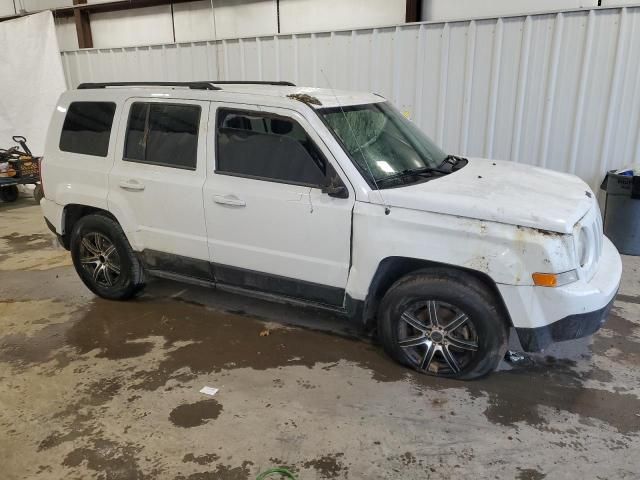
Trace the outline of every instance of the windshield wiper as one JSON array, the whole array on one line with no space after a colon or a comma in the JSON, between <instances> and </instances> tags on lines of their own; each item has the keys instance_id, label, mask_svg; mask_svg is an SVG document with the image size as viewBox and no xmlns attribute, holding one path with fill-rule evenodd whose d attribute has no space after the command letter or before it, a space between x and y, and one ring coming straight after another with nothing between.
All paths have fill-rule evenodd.
<instances>
[{"instance_id":1,"label":"windshield wiper","mask_svg":"<svg viewBox=\"0 0 640 480\"><path fill-rule=\"evenodd\" d=\"M424 167L417 169L409 169L398 172L380 179L376 179L376 184L386 183L386 182L412 176L427 176L431 177L435 174L439 174L444 175L451 173L450 171L444 170L440 168L432 167Z\"/></svg>"}]
</instances>

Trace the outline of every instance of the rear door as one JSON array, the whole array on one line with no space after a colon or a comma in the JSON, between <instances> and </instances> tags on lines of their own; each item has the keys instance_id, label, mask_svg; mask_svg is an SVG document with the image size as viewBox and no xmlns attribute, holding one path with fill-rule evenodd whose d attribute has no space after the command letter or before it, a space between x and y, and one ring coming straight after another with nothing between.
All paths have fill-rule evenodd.
<instances>
[{"instance_id":1,"label":"rear door","mask_svg":"<svg viewBox=\"0 0 640 480\"><path fill-rule=\"evenodd\" d=\"M342 305L350 264L351 218L355 194L341 172L337 181L348 185L349 198L334 198L322 193L321 188L335 172L330 152L302 115L292 110L251 105L212 104L209 125L209 163L204 198L210 253L217 282L290 296L333 305Z\"/></svg>"},{"instance_id":2,"label":"rear door","mask_svg":"<svg viewBox=\"0 0 640 480\"><path fill-rule=\"evenodd\" d=\"M109 178L109 208L125 226L136 250L141 251L149 268L205 279L211 279L202 195L206 166L206 132L209 102L180 100L131 99L126 102L117 142L115 162Z\"/></svg>"}]
</instances>

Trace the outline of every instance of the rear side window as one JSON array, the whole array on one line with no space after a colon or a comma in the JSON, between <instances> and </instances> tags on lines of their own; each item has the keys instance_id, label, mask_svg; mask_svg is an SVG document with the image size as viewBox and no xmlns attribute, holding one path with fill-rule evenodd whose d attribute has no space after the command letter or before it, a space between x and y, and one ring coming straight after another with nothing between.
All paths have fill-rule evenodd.
<instances>
[{"instance_id":1,"label":"rear side window","mask_svg":"<svg viewBox=\"0 0 640 480\"><path fill-rule=\"evenodd\" d=\"M136 102L131 105L125 145L124 160L192 170L196 170L197 160L198 131L201 113L201 108L196 105L153 103L144 103Z\"/></svg>"},{"instance_id":2,"label":"rear side window","mask_svg":"<svg viewBox=\"0 0 640 480\"><path fill-rule=\"evenodd\" d=\"M68 108L63 126L59 144L59 150L68 152L88 155L106 157L108 148L116 104L111 102L72 102Z\"/></svg>"},{"instance_id":3,"label":"rear side window","mask_svg":"<svg viewBox=\"0 0 640 480\"><path fill-rule=\"evenodd\" d=\"M325 182L326 162L323 156L300 124L290 118L259 112L251 112L221 109L217 118L217 145L216 172L278 182L314 186L322 186Z\"/></svg>"}]
</instances>

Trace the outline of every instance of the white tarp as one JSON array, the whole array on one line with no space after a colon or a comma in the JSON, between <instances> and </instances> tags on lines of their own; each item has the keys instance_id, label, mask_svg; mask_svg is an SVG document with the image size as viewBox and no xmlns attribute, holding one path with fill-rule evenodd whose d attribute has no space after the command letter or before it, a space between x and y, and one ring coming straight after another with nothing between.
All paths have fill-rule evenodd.
<instances>
[{"instance_id":1,"label":"white tarp","mask_svg":"<svg viewBox=\"0 0 640 480\"><path fill-rule=\"evenodd\" d=\"M52 112L61 93L66 90L65 78L60 56L53 18L51 12L43 12L10 21L0 22L0 148L7 148L14 145L11 138L14 134L27 137L29 147L36 156L43 153L46 133Z\"/></svg>"}]
</instances>

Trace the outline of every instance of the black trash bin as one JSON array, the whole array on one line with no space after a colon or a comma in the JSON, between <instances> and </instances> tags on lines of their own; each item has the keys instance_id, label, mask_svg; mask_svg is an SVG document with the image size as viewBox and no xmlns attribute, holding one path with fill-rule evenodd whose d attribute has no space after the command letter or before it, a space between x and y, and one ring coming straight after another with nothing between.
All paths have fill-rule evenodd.
<instances>
[{"instance_id":1,"label":"black trash bin","mask_svg":"<svg viewBox=\"0 0 640 480\"><path fill-rule=\"evenodd\" d=\"M600 188L605 190L604 233L614 244L620 253L630 255L640 255L640 176L631 176L616 174L614 169L607 174Z\"/></svg>"}]
</instances>

